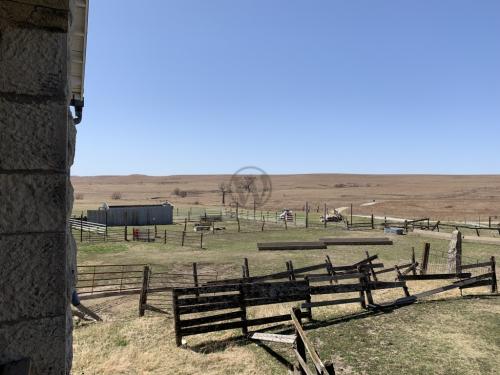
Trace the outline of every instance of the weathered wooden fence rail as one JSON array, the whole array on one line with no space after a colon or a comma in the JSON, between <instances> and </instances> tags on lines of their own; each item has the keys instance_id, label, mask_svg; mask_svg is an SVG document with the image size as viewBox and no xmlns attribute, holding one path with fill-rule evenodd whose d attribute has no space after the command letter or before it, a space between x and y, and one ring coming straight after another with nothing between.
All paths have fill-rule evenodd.
<instances>
[{"instance_id":1,"label":"weathered wooden fence rail","mask_svg":"<svg viewBox=\"0 0 500 375\"><path fill-rule=\"evenodd\" d=\"M211 281L197 287L177 288L172 289L172 306L175 324L176 344L181 345L182 337L201 333L240 328L243 334L248 334L248 327L291 320L290 314L250 319L247 315L247 308L262 305L298 302L305 316L312 320L312 308L357 303L363 308L375 309L392 303L379 304L374 300L373 291L385 289L401 288L404 295L391 305L399 303L410 303L414 300L408 291L407 280L433 280L460 279L451 284L423 294L417 294L417 298L447 290L459 288L463 289L480 286L490 285L492 292L497 292L497 283L494 256L487 262L477 262L460 265L459 272L441 274L437 273L417 272L419 264L415 259L415 253L413 249L410 262L385 269L382 263L373 263L378 259L378 255L370 255L367 251L365 259L350 265L333 265L328 255L323 263L294 269L292 261L286 261L286 271L260 276L251 276L247 259L243 262L241 278L222 279ZM379 281L377 275L395 271L396 281ZM425 245L422 263L429 265L430 244ZM334 295L350 293L346 298L316 299L315 296ZM481 273L485 268L489 271L473 277L470 271L478 269ZM358 297L353 297L351 293L358 293ZM205 313L213 315L199 316ZM197 314L193 316L184 317L192 314Z\"/></svg>"},{"instance_id":2,"label":"weathered wooden fence rail","mask_svg":"<svg viewBox=\"0 0 500 375\"><path fill-rule=\"evenodd\" d=\"M248 319L246 307L307 300L308 283L304 281L286 281L288 282L268 283L234 284L211 285L187 288L174 288L172 292L172 304L174 315L174 326L177 346L182 345L182 337L197 334L240 328L245 336L248 332L248 328L252 326L288 321L291 319L290 314L252 319ZM199 313L214 312L225 311L214 315L200 317ZM196 317L181 319L186 315L196 314Z\"/></svg>"},{"instance_id":3,"label":"weathered wooden fence rail","mask_svg":"<svg viewBox=\"0 0 500 375\"><path fill-rule=\"evenodd\" d=\"M293 351L297 360L297 364L294 369L296 374L319 375L335 375L334 367L331 362L323 362L319 356L314 346L306 334L302 326L302 314L301 310L297 308L293 308L290 315L291 315L292 321L294 327L296 340L293 345ZM307 364L307 353L312 360L314 367L314 372L310 368Z\"/></svg>"},{"instance_id":4,"label":"weathered wooden fence rail","mask_svg":"<svg viewBox=\"0 0 500 375\"><path fill-rule=\"evenodd\" d=\"M444 223L440 222L442 221L437 221L430 229L433 231L440 231L440 228L450 228L456 230L467 229L475 231L477 236L480 237L481 231L496 232L500 235L500 224L493 226L490 221L489 226L473 225L462 224Z\"/></svg>"},{"instance_id":5,"label":"weathered wooden fence rail","mask_svg":"<svg viewBox=\"0 0 500 375\"><path fill-rule=\"evenodd\" d=\"M370 274L375 264L369 264L378 257L374 255L355 264L335 267L328 261L324 264L305 267L293 270L288 261L288 271L257 277L247 277L236 279L219 280L199 287L174 288L172 292L172 305L174 316L176 340L177 345L181 345L182 337L197 334L229 329L241 328L243 334L247 334L248 327L291 320L289 314L253 319L249 319L246 312L248 307L295 302L300 302L300 306L306 311L306 316L312 320L312 308L333 305L360 303L361 307L366 308L367 304L374 304L371 292L375 290L393 288L402 288L408 297L408 292L405 281L389 282L370 280ZM360 297L313 301L315 295L358 293ZM302 274L322 268L327 272L323 274ZM224 311L224 313L200 317L199 313L215 312ZM332 284L342 280L355 279L355 283L339 284ZM182 319L184 315L197 314L197 316L186 319ZM310 285L314 282L323 282L323 285ZM288 281L274 281L288 277ZM324 285L324 281L332 283Z\"/></svg>"}]
</instances>

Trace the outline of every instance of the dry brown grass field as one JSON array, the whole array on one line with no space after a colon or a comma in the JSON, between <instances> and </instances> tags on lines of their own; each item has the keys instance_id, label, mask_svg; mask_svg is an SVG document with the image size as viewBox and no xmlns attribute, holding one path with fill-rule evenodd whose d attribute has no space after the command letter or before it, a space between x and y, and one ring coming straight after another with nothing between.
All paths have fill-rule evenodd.
<instances>
[{"instance_id":1,"label":"dry brown grass field","mask_svg":"<svg viewBox=\"0 0 500 375\"><path fill-rule=\"evenodd\" d=\"M488 216L500 216L500 175L457 176L439 175L365 175L343 174L306 174L302 175L272 175L272 195L264 209L277 210L284 208L301 209L307 200L313 209L326 203L329 207L343 207L352 203L356 214L374 214L380 216L411 217L427 217L444 220L448 219L478 221L479 217L486 220ZM157 176L132 175L128 176L103 176L85 177L73 176L72 181L76 196L74 212L96 207L103 201L126 204L133 203L152 203L167 200L178 206L202 205L207 206L221 205L221 196L218 190L219 184L230 180L231 175L215 175ZM173 193L176 188L187 192L186 196L182 198ZM121 194L121 201L112 201L111 196L116 192ZM368 206L360 205L374 200L376 204Z\"/></svg>"},{"instance_id":2,"label":"dry brown grass field","mask_svg":"<svg viewBox=\"0 0 500 375\"><path fill-rule=\"evenodd\" d=\"M341 317L360 314L359 306L351 305L316 309L314 315L317 320L306 327L321 357L333 361L339 374L497 374L500 367L499 299L485 287L465 292L465 299L455 290L429 298L425 301L387 314L378 314L345 320ZM208 374L285 374L287 369L267 353L262 347L241 338L239 331L227 331L187 337L188 348L176 348L171 317L148 312L144 318L137 318L137 296L88 301L88 305L99 313L105 322L97 323L77 322L74 337L74 374L192 374L202 372ZM353 205L355 214L410 218L425 217L443 220L475 221L500 214L500 176L339 175L333 174L271 176L273 185L272 195L263 210L276 211L286 207L300 211L307 200L312 208L311 223L317 224L324 202L331 208ZM149 264L169 270L189 272L193 262L230 276L240 275L242 259L248 257L253 274L263 274L283 270L285 261L292 260L297 267L324 261L324 254L329 254L335 264L350 264L364 256L365 250L377 255L388 266L407 261L412 247L417 248L418 257L425 242L431 242L432 251L447 251L448 241L444 239L411 235L394 237L394 246L334 247L322 251L262 252L256 251L256 241L316 240L325 234L343 236L385 236L381 231L347 231L341 223L324 228L317 225L309 229L293 227L288 230L258 231L205 236L203 251L196 244L182 247L176 242L78 243L78 261L80 265L99 264ZM168 200L178 207L195 207L201 211L222 204L218 184L230 181L229 175L155 177L139 175L121 176L72 177L76 200L74 213L97 207L105 201L111 204L157 203ZM470 258L483 260L492 255L500 257L498 245L466 242L464 255ZM253 308L249 315L256 317L286 313L291 305ZM447 282L430 282L409 284L412 293L434 288ZM390 300L401 296L401 290L377 291L379 300ZM272 349L290 361L294 361L290 348L272 344ZM184 226L178 223L159 230L180 231ZM187 192L185 198L174 193L175 188ZM113 193L119 193L120 199L112 199ZM230 223L225 223L230 233L233 228ZM193 233L190 222L188 232Z\"/></svg>"},{"instance_id":3,"label":"dry brown grass field","mask_svg":"<svg viewBox=\"0 0 500 375\"><path fill-rule=\"evenodd\" d=\"M489 286L464 291L464 298L455 290L429 297L422 302L385 314L364 314L357 304L318 308L313 311L315 321L307 324L306 329L323 360L333 360L337 374L476 374L497 374L500 367L500 315L498 295L491 295ZM104 321L97 323L77 322L74 334L74 373L87 375L100 374L284 374L287 370L263 348L243 338L239 330L187 336L187 348L175 347L172 316L147 312L145 317L138 318L138 295L85 301L86 305L98 312ZM99 264L128 264L149 263L154 267L177 272L191 272L191 263L196 261L201 269L209 268L218 271L222 278L239 276L244 256L248 258L252 275L260 275L284 270L286 260L292 260L295 268L323 262L327 253L337 265L355 263L365 256L365 251L377 255L387 267L407 261L414 246L419 261L425 241L431 243L431 254L448 250L448 241L436 238L425 238L415 235L393 236L394 246L332 246L325 250L262 252L256 250L256 241L269 241L316 240L322 236L384 236L383 231L346 231L341 224L326 228L302 228L207 236L205 249L158 241L150 243L133 241L125 242L78 243L78 261L80 265ZM500 248L496 245L465 243L464 254L468 259L486 260L492 255L500 258ZM252 318L286 313L294 303L253 307L247 311ZM450 283L444 281L409 282L410 292L415 293ZM378 302L389 301L404 295L400 289L376 291L374 295ZM293 363L293 355L289 347L281 344L270 344L272 349ZM286 324L274 331L289 333L290 326ZM387 273L382 280L393 281L395 275ZM332 296L317 296L319 300Z\"/></svg>"}]
</instances>

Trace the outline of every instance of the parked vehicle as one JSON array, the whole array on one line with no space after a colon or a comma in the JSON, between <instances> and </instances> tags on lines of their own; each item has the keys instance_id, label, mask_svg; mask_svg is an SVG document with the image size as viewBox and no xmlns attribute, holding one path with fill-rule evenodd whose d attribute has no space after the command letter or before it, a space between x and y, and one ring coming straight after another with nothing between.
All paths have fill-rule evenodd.
<instances>
[{"instance_id":1,"label":"parked vehicle","mask_svg":"<svg viewBox=\"0 0 500 375\"><path fill-rule=\"evenodd\" d=\"M326 217L322 216L320 218L321 223L328 222L339 222L343 221L343 216L335 209L334 208L333 212L328 213L327 212Z\"/></svg>"},{"instance_id":2,"label":"parked vehicle","mask_svg":"<svg viewBox=\"0 0 500 375\"><path fill-rule=\"evenodd\" d=\"M285 221L294 221L294 215L292 210L288 209L284 209L282 213L279 216L280 220Z\"/></svg>"}]
</instances>

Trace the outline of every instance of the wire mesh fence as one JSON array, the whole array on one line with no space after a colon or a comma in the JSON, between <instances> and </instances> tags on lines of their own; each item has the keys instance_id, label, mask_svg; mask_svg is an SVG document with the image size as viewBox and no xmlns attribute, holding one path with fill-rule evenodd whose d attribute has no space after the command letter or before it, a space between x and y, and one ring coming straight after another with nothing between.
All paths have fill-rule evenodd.
<instances>
[{"instance_id":1,"label":"wire mesh fence","mask_svg":"<svg viewBox=\"0 0 500 375\"><path fill-rule=\"evenodd\" d=\"M456 261L455 257L450 257L447 251L441 251L431 250L428 255L428 261L426 271L427 274L434 274L451 273L456 272ZM461 265L472 265L481 264L489 261L489 259L479 259L474 257L466 256L462 255L460 261ZM477 267L466 270L474 276L486 273L491 271L489 266L482 267Z\"/></svg>"},{"instance_id":2,"label":"wire mesh fence","mask_svg":"<svg viewBox=\"0 0 500 375\"><path fill-rule=\"evenodd\" d=\"M161 312L166 314L170 314L172 310L172 289L176 287L196 287L211 282L216 282L219 277L219 272L213 268L204 267L199 270L197 264L193 262L193 269L191 273L178 271L165 271L155 266L151 267L148 279L147 290L147 297L146 301L148 306L153 306L155 312Z\"/></svg>"}]
</instances>

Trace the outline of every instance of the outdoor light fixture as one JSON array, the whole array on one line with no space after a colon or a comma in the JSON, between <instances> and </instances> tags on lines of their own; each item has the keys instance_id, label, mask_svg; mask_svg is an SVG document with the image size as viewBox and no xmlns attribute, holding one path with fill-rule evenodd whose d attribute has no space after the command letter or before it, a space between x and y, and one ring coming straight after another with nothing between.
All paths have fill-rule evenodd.
<instances>
[{"instance_id":1,"label":"outdoor light fixture","mask_svg":"<svg viewBox=\"0 0 500 375\"><path fill-rule=\"evenodd\" d=\"M81 122L84 103L84 82L85 68L86 48L87 38L88 10L89 0L76 0L72 12L73 19L70 34L70 40L71 76L70 85L72 97L69 105L74 107L75 115L74 123L77 124Z\"/></svg>"}]
</instances>

